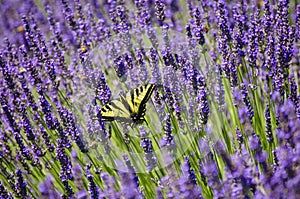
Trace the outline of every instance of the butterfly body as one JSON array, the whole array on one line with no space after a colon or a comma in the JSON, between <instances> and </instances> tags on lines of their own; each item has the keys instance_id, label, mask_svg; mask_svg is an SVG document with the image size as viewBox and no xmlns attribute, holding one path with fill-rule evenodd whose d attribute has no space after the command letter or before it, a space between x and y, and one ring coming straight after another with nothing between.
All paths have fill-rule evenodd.
<instances>
[{"instance_id":1,"label":"butterfly body","mask_svg":"<svg viewBox=\"0 0 300 199\"><path fill-rule=\"evenodd\" d=\"M155 84L147 84L132 90L125 95L127 96L120 95L120 99L118 100L113 100L104 106L101 110L102 119L105 121L112 121L114 120L119 121L123 123L130 123L139 124L144 122L145 120L146 104L149 99L155 88Z\"/></svg>"}]
</instances>

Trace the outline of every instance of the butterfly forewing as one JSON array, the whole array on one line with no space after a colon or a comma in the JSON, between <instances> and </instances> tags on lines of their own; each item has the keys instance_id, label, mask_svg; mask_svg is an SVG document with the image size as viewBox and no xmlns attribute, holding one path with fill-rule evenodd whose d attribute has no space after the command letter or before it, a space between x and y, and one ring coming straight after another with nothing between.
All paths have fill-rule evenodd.
<instances>
[{"instance_id":1,"label":"butterfly forewing","mask_svg":"<svg viewBox=\"0 0 300 199\"><path fill-rule=\"evenodd\" d=\"M140 113L145 111L146 109L146 107L145 106L150 97L152 93L155 88L155 85L151 84L147 84L139 87L127 93L126 97L126 101L129 102L129 106L131 110L132 113Z\"/></svg>"}]
</instances>

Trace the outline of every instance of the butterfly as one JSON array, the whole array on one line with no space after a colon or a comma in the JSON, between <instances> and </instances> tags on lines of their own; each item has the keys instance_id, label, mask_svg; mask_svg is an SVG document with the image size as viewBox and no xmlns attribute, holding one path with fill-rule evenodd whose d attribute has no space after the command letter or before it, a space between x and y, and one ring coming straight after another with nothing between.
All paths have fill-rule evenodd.
<instances>
[{"instance_id":1,"label":"butterfly","mask_svg":"<svg viewBox=\"0 0 300 199\"><path fill-rule=\"evenodd\" d=\"M102 119L105 121L114 121L114 120L118 121L122 123L129 123L140 124L144 122L145 121L146 122L145 118L144 118L146 110L146 104L153 92L156 87L154 84L147 84L142 86L141 86L134 89L127 93L126 96L120 95L120 99L111 101L103 107L102 106L101 113Z\"/></svg>"}]
</instances>

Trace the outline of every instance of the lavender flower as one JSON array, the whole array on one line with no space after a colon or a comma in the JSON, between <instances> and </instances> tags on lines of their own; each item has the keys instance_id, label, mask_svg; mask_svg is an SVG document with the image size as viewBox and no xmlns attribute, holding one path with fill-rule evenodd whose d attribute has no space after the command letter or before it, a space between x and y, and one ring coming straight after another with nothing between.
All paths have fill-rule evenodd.
<instances>
[{"instance_id":1,"label":"lavender flower","mask_svg":"<svg viewBox=\"0 0 300 199\"><path fill-rule=\"evenodd\" d=\"M45 10L47 14L47 17L51 30L55 36L55 41L53 40L52 44L54 44L54 46L59 45L60 48L64 50L66 49L65 45L63 41L61 30L59 29L58 25L55 20L53 14L54 16L54 13L50 6L51 5L46 4L45 6Z\"/></svg>"},{"instance_id":2,"label":"lavender flower","mask_svg":"<svg viewBox=\"0 0 300 199\"><path fill-rule=\"evenodd\" d=\"M216 9L218 22L218 27L221 32L222 37L224 37L225 41L230 41L231 39L231 33L229 29L228 21L228 17L227 15L225 2L223 0L219 0L217 3Z\"/></svg>"},{"instance_id":3,"label":"lavender flower","mask_svg":"<svg viewBox=\"0 0 300 199\"><path fill-rule=\"evenodd\" d=\"M88 151L86 147L86 141L83 139L82 134L78 128L77 127L75 122L76 122L74 115L64 108L60 108L59 111L60 117L62 121L65 128L65 131L66 135L70 135L73 139L81 151L85 153L86 152Z\"/></svg>"},{"instance_id":4,"label":"lavender flower","mask_svg":"<svg viewBox=\"0 0 300 199\"><path fill-rule=\"evenodd\" d=\"M53 177L49 175L48 175L44 181L44 182L40 184L39 189L39 191L43 197L55 198L59 197L59 195L57 191L55 190L53 182Z\"/></svg>"},{"instance_id":5,"label":"lavender flower","mask_svg":"<svg viewBox=\"0 0 300 199\"><path fill-rule=\"evenodd\" d=\"M241 64L241 62L240 58L245 56L245 51L244 53L243 47L245 46L244 31L245 25L247 24L245 20L245 15L243 15L243 5L241 5L240 3L235 7L233 9L233 17L235 21L234 20L233 39L233 52L235 57L236 57L238 64Z\"/></svg>"},{"instance_id":6,"label":"lavender flower","mask_svg":"<svg viewBox=\"0 0 300 199\"><path fill-rule=\"evenodd\" d=\"M159 22L160 25L162 25L165 19L166 15L166 6L164 2L160 0L156 0L155 3L156 12L155 13Z\"/></svg>"},{"instance_id":7,"label":"lavender flower","mask_svg":"<svg viewBox=\"0 0 300 199\"><path fill-rule=\"evenodd\" d=\"M290 100L294 103L295 111L297 115L298 118L300 118L300 111L299 96L297 94L297 83L296 85L295 80L294 78L290 78L290 97L289 95Z\"/></svg>"},{"instance_id":8,"label":"lavender flower","mask_svg":"<svg viewBox=\"0 0 300 199\"><path fill-rule=\"evenodd\" d=\"M216 92L215 97L216 95L216 101L218 104L218 109L223 110L225 103L224 95L225 93L223 84L222 79L222 69L220 65L217 65L216 68Z\"/></svg>"},{"instance_id":9,"label":"lavender flower","mask_svg":"<svg viewBox=\"0 0 300 199\"><path fill-rule=\"evenodd\" d=\"M241 152L243 141L244 139L242 134L241 133L240 129L237 127L236 130L236 138L238 142L238 149L241 154Z\"/></svg>"},{"instance_id":10,"label":"lavender flower","mask_svg":"<svg viewBox=\"0 0 300 199\"><path fill-rule=\"evenodd\" d=\"M269 0L265 0L264 3L264 12L263 21L264 25L263 28L264 34L264 38L267 39L272 33L272 27L274 24L274 17L272 12L271 11L270 1Z\"/></svg>"},{"instance_id":11,"label":"lavender flower","mask_svg":"<svg viewBox=\"0 0 300 199\"><path fill-rule=\"evenodd\" d=\"M218 177L218 169L216 163L213 161L212 156L214 154L209 154L209 159L206 163L202 165L204 171L203 172L206 177L207 175L207 181L209 186L213 188L214 196L218 196L219 197L224 196L224 190L222 190L222 187L220 183L220 179Z\"/></svg>"},{"instance_id":12,"label":"lavender flower","mask_svg":"<svg viewBox=\"0 0 300 199\"><path fill-rule=\"evenodd\" d=\"M193 27L192 28L192 33L194 37L195 37L198 42L198 44L203 45L204 45L205 41L204 35L203 32L204 34L204 29L202 23L201 14L199 10L199 8L196 8L193 13L194 20L192 21L191 22Z\"/></svg>"},{"instance_id":13,"label":"lavender flower","mask_svg":"<svg viewBox=\"0 0 300 199\"><path fill-rule=\"evenodd\" d=\"M78 29L77 25L78 26L75 20L74 14L70 7L69 6L66 0L61 0L64 10L64 15L66 20L69 24L72 29L72 30L76 32L77 28Z\"/></svg>"},{"instance_id":14,"label":"lavender flower","mask_svg":"<svg viewBox=\"0 0 300 199\"><path fill-rule=\"evenodd\" d=\"M195 170L191 168L189 157L188 159L187 155L184 159L184 163L182 167L182 171L183 173L181 178L179 181L180 192L183 197L188 197L190 196L194 198L202 198L202 196L200 190L196 185L197 185L196 178L194 171Z\"/></svg>"},{"instance_id":15,"label":"lavender flower","mask_svg":"<svg viewBox=\"0 0 300 199\"><path fill-rule=\"evenodd\" d=\"M243 84L242 83L241 88L243 97L243 101L244 103L247 107L247 114L250 120L252 120L252 119L254 116L253 108L250 102L247 89L245 85Z\"/></svg>"},{"instance_id":16,"label":"lavender flower","mask_svg":"<svg viewBox=\"0 0 300 199\"><path fill-rule=\"evenodd\" d=\"M61 142L61 140L57 140L59 145L57 149L56 154L57 158L60 163L61 167L60 176L60 178L64 186L66 196L70 197L71 196L75 193L74 192L68 181L73 179L72 169L72 165L70 160L68 156L65 154L65 150Z\"/></svg>"},{"instance_id":17,"label":"lavender flower","mask_svg":"<svg viewBox=\"0 0 300 199\"><path fill-rule=\"evenodd\" d=\"M90 172L90 166L88 166L87 169L86 173L88 181L89 181L89 187L90 197L94 199L100 198L99 197L99 189L97 185L95 184L93 175Z\"/></svg>"},{"instance_id":18,"label":"lavender flower","mask_svg":"<svg viewBox=\"0 0 300 199\"><path fill-rule=\"evenodd\" d=\"M273 36L272 35L268 35L266 39L267 40L266 53L265 51L266 57L265 61L263 65L266 71L267 68L269 72L270 70L270 75L271 77L274 73L272 72L275 71L276 66L275 53L274 55L275 47L275 41Z\"/></svg>"},{"instance_id":19,"label":"lavender flower","mask_svg":"<svg viewBox=\"0 0 300 199\"><path fill-rule=\"evenodd\" d=\"M270 144L272 144L274 140L273 138L272 131L271 121L270 112L269 106L267 105L265 112L266 128L266 133L267 139Z\"/></svg>"},{"instance_id":20,"label":"lavender flower","mask_svg":"<svg viewBox=\"0 0 300 199\"><path fill-rule=\"evenodd\" d=\"M136 175L129 172L127 173L123 172L119 172L120 178L122 185L122 192L125 198L143 198L143 196L140 192L138 185L138 184L136 181Z\"/></svg>"},{"instance_id":21,"label":"lavender flower","mask_svg":"<svg viewBox=\"0 0 300 199\"><path fill-rule=\"evenodd\" d=\"M12 114L10 113L12 112L9 107L7 101L5 94L5 93L2 92L1 94L1 98L0 99L2 108L7 118L11 129L15 139L23 156L27 158L25 159L31 160L32 158L32 156L29 150L25 144L20 133L20 131Z\"/></svg>"},{"instance_id":22,"label":"lavender flower","mask_svg":"<svg viewBox=\"0 0 300 199\"><path fill-rule=\"evenodd\" d=\"M140 146L143 148L145 156L144 159L147 167L147 171L151 171L156 165L157 163L157 159L154 154L153 151L152 140L146 137L148 133L147 133L143 127L140 127L141 134L142 138L141 139Z\"/></svg>"},{"instance_id":23,"label":"lavender flower","mask_svg":"<svg viewBox=\"0 0 300 199\"><path fill-rule=\"evenodd\" d=\"M32 174L32 170L29 165L27 161L27 157L22 154L22 152L20 153L21 152L17 152L16 157L15 157L17 161L21 164L23 169L28 173L26 174ZM31 159L33 158L31 157L30 157Z\"/></svg>"},{"instance_id":24,"label":"lavender flower","mask_svg":"<svg viewBox=\"0 0 300 199\"><path fill-rule=\"evenodd\" d=\"M250 27L249 28L248 42L248 58L249 66L255 71L257 67L256 63L258 50L258 35L257 30L260 28L256 26L258 26L259 22L257 18L258 14L258 11L256 11L253 15L251 21ZM256 74L256 72L253 72L253 74Z\"/></svg>"},{"instance_id":25,"label":"lavender flower","mask_svg":"<svg viewBox=\"0 0 300 199\"><path fill-rule=\"evenodd\" d=\"M16 174L16 192L17 190L16 195L19 197L27 197L28 193L27 192L27 184L22 175L22 171L19 169L17 169Z\"/></svg>"},{"instance_id":26,"label":"lavender flower","mask_svg":"<svg viewBox=\"0 0 300 199\"><path fill-rule=\"evenodd\" d=\"M108 86L103 73L101 73L100 78L99 77L96 81L98 82L96 88L96 95L97 99L99 99L103 105L107 104L110 99L111 95L111 91L109 87Z\"/></svg>"},{"instance_id":27,"label":"lavender flower","mask_svg":"<svg viewBox=\"0 0 300 199\"><path fill-rule=\"evenodd\" d=\"M167 114L165 120L164 130L165 134L162 141L162 146L166 146L170 151L174 150L176 147L174 143L174 134L173 136L172 131L173 127L172 129L171 119L171 115L169 114Z\"/></svg>"},{"instance_id":28,"label":"lavender flower","mask_svg":"<svg viewBox=\"0 0 300 199\"><path fill-rule=\"evenodd\" d=\"M114 67L118 77L120 78L125 76L126 72L125 64L123 58L120 56L118 57L114 60Z\"/></svg>"},{"instance_id":29,"label":"lavender flower","mask_svg":"<svg viewBox=\"0 0 300 199\"><path fill-rule=\"evenodd\" d=\"M1 130L0 133L0 146L2 149L1 156L3 156L10 160L13 160L14 158L12 154L12 149L9 144L9 136L6 132Z\"/></svg>"},{"instance_id":30,"label":"lavender flower","mask_svg":"<svg viewBox=\"0 0 300 199\"><path fill-rule=\"evenodd\" d=\"M300 25L299 27L300 23L300 5L297 5L296 12L297 12L296 25L296 39L294 40L299 41L300 37L300 27L299 29Z\"/></svg>"},{"instance_id":31,"label":"lavender flower","mask_svg":"<svg viewBox=\"0 0 300 199\"><path fill-rule=\"evenodd\" d=\"M150 60L150 65L153 78L154 82L156 82L157 85L161 85L162 83L161 75L159 66L158 63L159 65L158 58L158 52L153 48L151 48L150 51L150 56L149 54Z\"/></svg>"},{"instance_id":32,"label":"lavender flower","mask_svg":"<svg viewBox=\"0 0 300 199\"><path fill-rule=\"evenodd\" d=\"M12 199L13 198L11 192L10 194L2 184L1 182L0 184L0 196L3 198Z\"/></svg>"},{"instance_id":33,"label":"lavender flower","mask_svg":"<svg viewBox=\"0 0 300 199\"><path fill-rule=\"evenodd\" d=\"M54 144L52 143L48 134L46 130L40 125L39 127L38 125L39 131L38 131L39 133L37 134L41 135L44 140L44 142L46 145L49 152L53 152L55 148Z\"/></svg>"},{"instance_id":34,"label":"lavender flower","mask_svg":"<svg viewBox=\"0 0 300 199\"><path fill-rule=\"evenodd\" d=\"M28 82L26 81L26 77L25 75L26 69L25 69L21 71L18 77L18 79L21 84L22 89L27 99L29 106L33 109L31 110L36 111L38 108L38 106L34 100L32 93L28 87ZM25 57L24 58L25 64L26 66L28 63L27 57ZM26 51L25 53L22 49L21 51L23 55L23 56L26 56Z\"/></svg>"},{"instance_id":35,"label":"lavender flower","mask_svg":"<svg viewBox=\"0 0 300 199\"><path fill-rule=\"evenodd\" d=\"M137 188L139 184L139 182L137 174L135 167L131 164L129 157L126 155L123 156L123 157L126 165L129 172L130 174L131 172L134 176L132 180L135 182Z\"/></svg>"},{"instance_id":36,"label":"lavender flower","mask_svg":"<svg viewBox=\"0 0 300 199\"><path fill-rule=\"evenodd\" d=\"M91 106L90 120L88 124L88 131L90 135L94 140L96 135L97 142L98 141L100 141L101 144L104 145L104 149L106 153L108 153L112 150L111 149L107 141L110 135L106 128L104 121L102 119L101 111L99 107L95 106ZM97 120L94 120L93 116L96 116ZM94 134L95 136L93 136Z\"/></svg>"},{"instance_id":37,"label":"lavender flower","mask_svg":"<svg viewBox=\"0 0 300 199\"><path fill-rule=\"evenodd\" d=\"M137 56L137 64L139 68L139 77L141 81L141 82L145 82L148 78L148 71L146 65L144 61L144 59L146 52L145 53L144 49L139 49L136 56Z\"/></svg>"}]
</instances>

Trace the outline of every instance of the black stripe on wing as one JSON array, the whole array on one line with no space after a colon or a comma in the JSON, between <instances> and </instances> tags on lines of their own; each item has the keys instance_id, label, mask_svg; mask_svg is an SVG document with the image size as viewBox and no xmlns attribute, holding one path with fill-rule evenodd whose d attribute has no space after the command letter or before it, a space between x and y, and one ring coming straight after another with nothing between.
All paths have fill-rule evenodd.
<instances>
[{"instance_id":1,"label":"black stripe on wing","mask_svg":"<svg viewBox=\"0 0 300 199\"><path fill-rule=\"evenodd\" d=\"M139 105L139 110L138 112L139 116L143 117L145 115L146 109L146 104L149 99L151 96L155 88L155 85L151 84L147 85L144 87L148 90L145 96L141 102L140 107ZM140 88L142 93L143 90L143 87ZM148 89L145 87L149 86L149 88Z\"/></svg>"},{"instance_id":2,"label":"black stripe on wing","mask_svg":"<svg viewBox=\"0 0 300 199\"><path fill-rule=\"evenodd\" d=\"M116 116L115 115L115 111L114 113L113 108L115 109L119 109L119 108L114 102L110 102L104 106L101 110L102 114L102 119L107 121L111 121L115 120ZM107 113L110 112L111 116L107 116L104 114L109 114Z\"/></svg>"}]
</instances>

